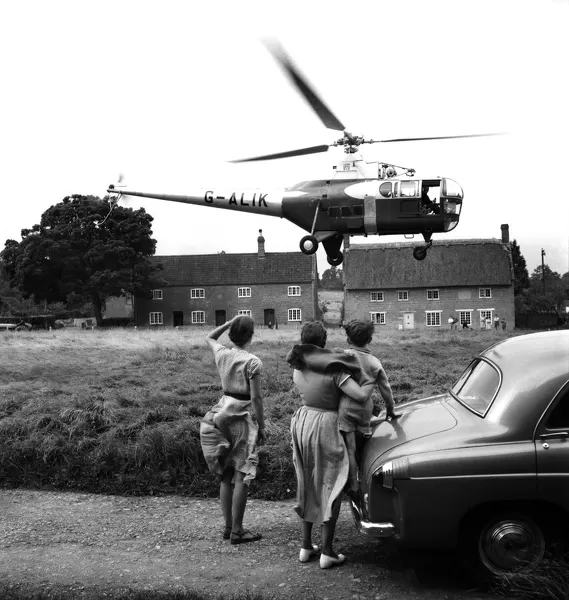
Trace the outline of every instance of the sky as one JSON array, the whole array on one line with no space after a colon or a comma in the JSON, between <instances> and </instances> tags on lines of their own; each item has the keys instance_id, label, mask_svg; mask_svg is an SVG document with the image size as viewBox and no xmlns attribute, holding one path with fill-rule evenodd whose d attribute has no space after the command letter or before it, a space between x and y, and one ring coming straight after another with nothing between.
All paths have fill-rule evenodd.
<instances>
[{"instance_id":1,"label":"sky","mask_svg":"<svg viewBox=\"0 0 569 600\"><path fill-rule=\"evenodd\" d=\"M449 177L460 183L465 194L460 223L452 233L435 235L433 239L500 238L500 224L507 223L527 262L530 274L541 262L541 248L546 251L545 262L561 275L569 270L569 110L566 61L569 54L569 0L421 0L328 2L179 2L115 1L32 1L5 3L0 18L0 173L1 193L0 249L7 239L21 240L20 231L39 222L43 212L70 194L103 196L121 172L128 189L141 191L184 194L221 186L279 188L310 179L329 178L341 151L335 148L324 154L259 163L233 164L229 160L333 142L340 134L325 127L261 43L262 38L277 38L332 111L352 133L376 139L506 132L504 136L455 140L367 145L363 158L415 168L419 177ZM296 251L305 232L285 220L148 199L128 202L134 209L143 206L152 216L158 255L256 252L258 231L262 228L267 252ZM402 237L352 238L352 243L401 241ZM323 248L317 253L320 273L328 267Z\"/></svg>"}]
</instances>

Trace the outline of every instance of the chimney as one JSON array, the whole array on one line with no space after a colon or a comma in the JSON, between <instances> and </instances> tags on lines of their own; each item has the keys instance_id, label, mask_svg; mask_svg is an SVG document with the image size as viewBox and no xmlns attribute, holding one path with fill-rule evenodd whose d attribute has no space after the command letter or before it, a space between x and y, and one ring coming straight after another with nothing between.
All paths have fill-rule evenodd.
<instances>
[{"instance_id":1,"label":"chimney","mask_svg":"<svg viewBox=\"0 0 569 600\"><path fill-rule=\"evenodd\" d=\"M259 236L257 240L258 244L258 259L264 259L265 257L265 239L262 234L262 230L260 228L259 232Z\"/></svg>"},{"instance_id":2,"label":"chimney","mask_svg":"<svg viewBox=\"0 0 569 600\"><path fill-rule=\"evenodd\" d=\"M510 243L509 234L509 225L507 224L503 224L501 225L502 237L502 241L505 245L506 244Z\"/></svg>"}]
</instances>

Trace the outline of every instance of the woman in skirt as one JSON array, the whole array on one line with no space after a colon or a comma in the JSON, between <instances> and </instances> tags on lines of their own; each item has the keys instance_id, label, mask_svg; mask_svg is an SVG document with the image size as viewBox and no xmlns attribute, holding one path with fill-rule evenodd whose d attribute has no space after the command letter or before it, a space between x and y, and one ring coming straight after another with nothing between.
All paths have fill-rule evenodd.
<instances>
[{"instance_id":1,"label":"woman in skirt","mask_svg":"<svg viewBox=\"0 0 569 600\"><path fill-rule=\"evenodd\" d=\"M217 404L205 415L200 427L200 437L203 454L210 470L218 476L220 483L220 501L225 524L223 539L229 539L233 545L261 540L261 535L247 530L242 526L247 500L249 483L255 478L258 461L257 445L265 442L265 428L261 384L262 361L247 350L254 332L254 321L248 316L238 316L213 330L205 339L213 352L215 361L222 383L223 395ZM228 348L216 341L228 328L230 339L236 347Z\"/></svg>"},{"instance_id":2,"label":"woman in skirt","mask_svg":"<svg viewBox=\"0 0 569 600\"><path fill-rule=\"evenodd\" d=\"M321 525L322 546L320 560L320 568L327 568L343 563L346 557L333 551L333 540L341 503L341 495L348 479L349 465L347 449L338 427L338 412L339 400L343 393L364 403L373 390L373 381L365 382L361 388L351 376L359 373L359 363L355 357L345 353L325 350L326 331L321 322L310 322L304 325L301 334L301 344L294 346L286 358L293 369L293 381L299 392L303 405L293 416L291 423L293 459L297 480L297 503L295 510L302 520L302 546L299 556L300 562L305 562L320 552L319 548L312 544L312 529L314 524Z\"/></svg>"}]
</instances>

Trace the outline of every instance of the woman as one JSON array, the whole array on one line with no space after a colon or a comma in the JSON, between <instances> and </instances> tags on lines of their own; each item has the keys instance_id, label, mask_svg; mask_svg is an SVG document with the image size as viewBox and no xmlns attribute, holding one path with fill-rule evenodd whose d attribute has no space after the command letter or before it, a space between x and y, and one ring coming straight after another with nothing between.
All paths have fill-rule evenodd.
<instances>
[{"instance_id":1,"label":"woman","mask_svg":"<svg viewBox=\"0 0 569 600\"><path fill-rule=\"evenodd\" d=\"M223 539L229 539L233 545L261 540L261 535L244 529L243 520L247 499L249 483L255 478L258 462L257 445L265 442L265 429L263 405L261 393L261 379L262 363L260 359L247 351L254 332L254 321L248 316L238 316L216 328L205 338L213 352L216 365L221 378L223 395L219 402L205 415L200 427L200 435L202 450L210 471L214 472L220 480L220 501L225 524ZM228 349L216 340L228 329L230 339L236 347Z\"/></svg>"},{"instance_id":2,"label":"woman","mask_svg":"<svg viewBox=\"0 0 569 600\"><path fill-rule=\"evenodd\" d=\"M301 332L301 344L294 347L286 358L294 369L293 380L300 394L303 405L294 415L291 422L293 460L297 478L297 504L295 510L302 520L302 546L299 556L300 562L306 562L319 552L319 548L312 545L312 528L314 523L321 524L322 551L320 558L320 567L325 569L344 562L345 557L333 551L333 541L335 528L341 505L341 495L348 478L349 464L346 446L338 427L338 409L340 397L344 394L362 402L366 401L373 389L373 381L368 381L361 388L350 375L359 373L359 363L355 357L341 352L332 352L324 349L327 336L324 326L319 322L306 323Z\"/></svg>"}]
</instances>

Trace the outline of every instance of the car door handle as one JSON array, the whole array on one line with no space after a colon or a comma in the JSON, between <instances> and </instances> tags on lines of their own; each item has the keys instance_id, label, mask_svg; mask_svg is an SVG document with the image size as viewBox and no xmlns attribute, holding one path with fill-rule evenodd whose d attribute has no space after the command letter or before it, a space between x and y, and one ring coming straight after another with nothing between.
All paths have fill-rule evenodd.
<instances>
[{"instance_id":1,"label":"car door handle","mask_svg":"<svg viewBox=\"0 0 569 600\"><path fill-rule=\"evenodd\" d=\"M555 432L542 434L539 436L541 440L542 439L556 438L567 437L569 436L569 433L564 431L559 431L561 432Z\"/></svg>"}]
</instances>

